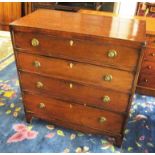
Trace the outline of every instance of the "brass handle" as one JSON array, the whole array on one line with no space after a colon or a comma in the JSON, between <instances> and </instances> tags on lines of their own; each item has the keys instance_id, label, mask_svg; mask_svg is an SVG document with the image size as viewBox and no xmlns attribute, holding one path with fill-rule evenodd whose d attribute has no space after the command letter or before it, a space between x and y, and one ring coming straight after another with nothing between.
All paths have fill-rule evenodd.
<instances>
[{"instance_id":1,"label":"brass handle","mask_svg":"<svg viewBox=\"0 0 155 155\"><path fill-rule=\"evenodd\" d=\"M42 88L43 87L43 83L41 82L37 82L36 85L37 88Z\"/></svg>"},{"instance_id":2,"label":"brass handle","mask_svg":"<svg viewBox=\"0 0 155 155\"><path fill-rule=\"evenodd\" d=\"M108 57L111 58L115 58L117 55L117 51L115 50L109 50L108 53Z\"/></svg>"},{"instance_id":3,"label":"brass handle","mask_svg":"<svg viewBox=\"0 0 155 155\"><path fill-rule=\"evenodd\" d=\"M44 103L40 103L39 106L40 110L41 109L45 108L45 104Z\"/></svg>"},{"instance_id":4,"label":"brass handle","mask_svg":"<svg viewBox=\"0 0 155 155\"><path fill-rule=\"evenodd\" d=\"M113 79L112 75L108 74L104 76L104 80L106 81L110 81L108 82L112 81L112 77Z\"/></svg>"},{"instance_id":5,"label":"brass handle","mask_svg":"<svg viewBox=\"0 0 155 155\"><path fill-rule=\"evenodd\" d=\"M41 65L39 61L34 61L33 63L34 67L38 68L42 66Z\"/></svg>"},{"instance_id":6,"label":"brass handle","mask_svg":"<svg viewBox=\"0 0 155 155\"><path fill-rule=\"evenodd\" d=\"M71 88L73 88L73 84L71 82L69 85L69 88L73 89Z\"/></svg>"},{"instance_id":7,"label":"brass handle","mask_svg":"<svg viewBox=\"0 0 155 155\"><path fill-rule=\"evenodd\" d=\"M103 124L106 120L106 118L104 117L100 117L99 119L99 123Z\"/></svg>"},{"instance_id":8,"label":"brass handle","mask_svg":"<svg viewBox=\"0 0 155 155\"><path fill-rule=\"evenodd\" d=\"M103 102L105 103L109 103L111 99L110 98L109 96L104 96L102 99Z\"/></svg>"},{"instance_id":9,"label":"brass handle","mask_svg":"<svg viewBox=\"0 0 155 155\"><path fill-rule=\"evenodd\" d=\"M154 58L155 54L155 53L151 53L151 57L152 55Z\"/></svg>"},{"instance_id":10,"label":"brass handle","mask_svg":"<svg viewBox=\"0 0 155 155\"><path fill-rule=\"evenodd\" d=\"M73 40L70 40L70 46L73 46L74 42Z\"/></svg>"},{"instance_id":11,"label":"brass handle","mask_svg":"<svg viewBox=\"0 0 155 155\"><path fill-rule=\"evenodd\" d=\"M35 47L39 46L39 40L38 40L35 38L33 38L31 42L32 46Z\"/></svg>"}]
</instances>

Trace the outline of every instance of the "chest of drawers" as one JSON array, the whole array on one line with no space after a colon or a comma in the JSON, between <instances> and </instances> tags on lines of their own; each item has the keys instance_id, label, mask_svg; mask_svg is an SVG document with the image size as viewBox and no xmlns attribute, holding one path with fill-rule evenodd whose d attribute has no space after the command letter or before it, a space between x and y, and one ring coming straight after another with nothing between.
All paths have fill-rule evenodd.
<instances>
[{"instance_id":1,"label":"chest of drawers","mask_svg":"<svg viewBox=\"0 0 155 155\"><path fill-rule=\"evenodd\" d=\"M144 51L144 55L140 72L139 79L138 78L137 92L141 94L146 95L155 96L155 28L154 30L155 24L155 19L150 17L149 17L142 19L145 20L146 20L146 39L147 43L146 48Z\"/></svg>"},{"instance_id":2,"label":"chest of drawers","mask_svg":"<svg viewBox=\"0 0 155 155\"><path fill-rule=\"evenodd\" d=\"M10 28L18 72L27 122L29 122L34 117L53 122L58 125L88 133L101 134L106 134L112 136L116 139L116 145L120 145L122 141L125 124L135 88L141 64L143 53L142 46L143 48L145 29L145 22L134 20L96 16L77 13L73 13L45 10L39 10L10 24Z\"/></svg>"}]
</instances>

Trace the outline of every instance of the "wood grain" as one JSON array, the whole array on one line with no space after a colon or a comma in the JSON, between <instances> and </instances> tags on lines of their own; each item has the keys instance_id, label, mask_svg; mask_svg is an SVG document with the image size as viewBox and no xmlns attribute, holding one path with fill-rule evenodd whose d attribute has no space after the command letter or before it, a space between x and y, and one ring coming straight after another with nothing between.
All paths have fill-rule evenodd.
<instances>
[{"instance_id":1,"label":"wood grain","mask_svg":"<svg viewBox=\"0 0 155 155\"><path fill-rule=\"evenodd\" d=\"M17 32L14 34L16 46L15 47L19 50L22 48L25 52L37 54L42 55L68 59L78 61L95 64L96 65L100 65L102 66L106 64L110 66L118 68L129 71L134 71L135 69L135 65L137 62L139 53L138 49L135 49L131 47L130 48L125 46L118 46L120 45L113 46L113 44L108 44L105 42L100 43L93 41L82 40L70 38L57 37L49 36L42 35L34 33L27 33ZM33 38L35 38L40 41L39 42L39 46L35 47L31 46L31 42ZM110 50L114 50L117 52L117 56L113 58L108 57L108 52L109 54ZM73 41L73 45L71 47L70 45L70 41ZM89 55L91 52L91 58Z\"/></svg>"},{"instance_id":2,"label":"wood grain","mask_svg":"<svg viewBox=\"0 0 155 155\"><path fill-rule=\"evenodd\" d=\"M9 30L9 26L10 22L14 22L13 21L20 18L21 16L22 11L21 8L22 10L21 6L21 2L0 2L0 29L3 30Z\"/></svg>"},{"instance_id":3,"label":"wood grain","mask_svg":"<svg viewBox=\"0 0 155 155\"><path fill-rule=\"evenodd\" d=\"M81 63L75 62L68 60L58 59L52 58L48 58L40 56L30 54L22 53L19 52L17 55L18 65L18 69L29 72L32 72L44 75L50 77L56 77L60 79L64 79L68 80L72 79L81 83L85 83L104 88L108 88L110 89L128 93L131 91L133 78L133 73L115 69L104 67L100 67L92 65ZM104 79L106 75L111 75L113 80L109 81L105 81ZM36 61L40 62L41 66L41 67L37 68L32 65ZM72 63L74 68L70 68L70 63Z\"/></svg>"},{"instance_id":4,"label":"wood grain","mask_svg":"<svg viewBox=\"0 0 155 155\"><path fill-rule=\"evenodd\" d=\"M20 75L21 83L23 91L38 93L42 95L55 97L56 98L62 99L66 101L73 102L84 105L85 106L91 106L116 112L118 112L125 113L127 109L127 105L129 97L129 94L121 93L115 91L88 86L83 85L72 81L73 80L61 80L53 78L49 78L42 76L37 75L24 72L20 72ZM38 81L42 83L43 87L41 88L37 88L36 85ZM108 102L104 102L103 99L106 96L110 97L110 101ZM70 84L72 84L73 88L70 88ZM117 101L118 99L119 97L119 101Z\"/></svg>"},{"instance_id":5,"label":"wood grain","mask_svg":"<svg viewBox=\"0 0 155 155\"><path fill-rule=\"evenodd\" d=\"M47 97L45 98L41 96L27 94L25 93L23 97L24 103L26 107L27 111L30 111L37 114L40 114L40 117L43 116L47 118L53 117L54 118L60 120L60 119L68 122L69 123L73 123L79 125L88 127L92 128L97 129L101 132L106 131L117 133L120 133L122 128L123 118L121 115L119 115L109 112L102 110L100 110L89 107L82 106L78 104L70 103L59 100L56 100L52 98ZM99 121L100 117L105 117L106 119L107 120L103 123L100 123ZM40 109L39 106L40 103L44 103L45 104L45 108ZM110 127L113 126L112 128Z\"/></svg>"},{"instance_id":6,"label":"wood grain","mask_svg":"<svg viewBox=\"0 0 155 155\"><path fill-rule=\"evenodd\" d=\"M124 19L115 17L107 17L92 15L86 15L78 13L69 13L61 11L39 10L21 19L14 22L10 25L10 29L12 36L13 45L16 58L16 62L19 75L21 88L23 96L26 116L27 121L30 122L33 116L67 127L78 130L110 135L114 136L116 140L116 144L120 145L122 140L126 122L132 100L133 95L135 91L144 50L142 50L145 39L145 21ZM117 56L112 60L107 58L107 52L108 48L117 50ZM107 94L111 100L109 105L102 105L101 96ZM33 37L39 40L39 44L38 47L32 47L31 41ZM98 123L99 117L106 117L106 121L102 125ZM38 108L41 102L45 107L45 108ZM105 80L105 76L109 76L110 81ZM42 82L38 85L36 89L36 82ZM45 22L41 22L43 18ZM69 44L71 40L73 44Z\"/></svg>"},{"instance_id":7,"label":"wood grain","mask_svg":"<svg viewBox=\"0 0 155 155\"><path fill-rule=\"evenodd\" d=\"M59 11L40 9L36 11L12 23L11 22L11 26L15 25L14 30L24 31L28 31L25 27L29 27L29 32L30 31L35 31L44 33L48 33L48 32L52 35L56 35L67 36L72 34L72 36L81 37L92 39L97 39L97 38L103 41L105 40L108 41L112 41L116 39L121 43L123 43L127 45L128 46L132 44L132 46L136 46L140 47L144 42L145 28L145 22L141 21L133 20L128 19L111 17L103 16L96 16L85 14L78 13L74 13ZM39 18L35 19L37 15ZM45 22L42 21L47 21ZM44 29L43 31L41 30Z\"/></svg>"}]
</instances>

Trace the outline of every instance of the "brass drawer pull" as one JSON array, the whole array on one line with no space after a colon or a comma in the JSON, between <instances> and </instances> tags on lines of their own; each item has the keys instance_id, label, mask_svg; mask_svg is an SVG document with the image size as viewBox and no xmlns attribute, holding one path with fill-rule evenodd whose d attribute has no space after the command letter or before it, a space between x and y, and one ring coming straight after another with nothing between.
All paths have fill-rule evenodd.
<instances>
[{"instance_id":1,"label":"brass drawer pull","mask_svg":"<svg viewBox=\"0 0 155 155\"><path fill-rule=\"evenodd\" d=\"M40 110L41 109L45 108L45 104L44 103L40 103L39 106Z\"/></svg>"},{"instance_id":2,"label":"brass drawer pull","mask_svg":"<svg viewBox=\"0 0 155 155\"><path fill-rule=\"evenodd\" d=\"M74 42L73 40L70 40L70 46L73 46Z\"/></svg>"},{"instance_id":3,"label":"brass drawer pull","mask_svg":"<svg viewBox=\"0 0 155 155\"><path fill-rule=\"evenodd\" d=\"M41 65L39 61L34 61L33 63L34 67L38 68L42 66Z\"/></svg>"},{"instance_id":4,"label":"brass drawer pull","mask_svg":"<svg viewBox=\"0 0 155 155\"><path fill-rule=\"evenodd\" d=\"M37 82L36 85L37 88L42 88L43 87L43 83L41 82Z\"/></svg>"},{"instance_id":5,"label":"brass drawer pull","mask_svg":"<svg viewBox=\"0 0 155 155\"><path fill-rule=\"evenodd\" d=\"M111 58L115 58L117 55L117 51L115 50L109 50L108 53L108 57Z\"/></svg>"},{"instance_id":6,"label":"brass drawer pull","mask_svg":"<svg viewBox=\"0 0 155 155\"><path fill-rule=\"evenodd\" d=\"M99 123L102 124L105 122L106 122L106 118L104 117L100 117L99 119Z\"/></svg>"},{"instance_id":7,"label":"brass drawer pull","mask_svg":"<svg viewBox=\"0 0 155 155\"><path fill-rule=\"evenodd\" d=\"M111 99L110 98L109 96L104 96L102 99L103 102L105 103L109 103Z\"/></svg>"},{"instance_id":8,"label":"brass drawer pull","mask_svg":"<svg viewBox=\"0 0 155 155\"><path fill-rule=\"evenodd\" d=\"M73 84L71 82L69 85L70 90L71 89L73 88Z\"/></svg>"},{"instance_id":9,"label":"brass drawer pull","mask_svg":"<svg viewBox=\"0 0 155 155\"><path fill-rule=\"evenodd\" d=\"M35 38L33 38L31 42L32 46L35 47L39 46L39 41Z\"/></svg>"},{"instance_id":10,"label":"brass drawer pull","mask_svg":"<svg viewBox=\"0 0 155 155\"><path fill-rule=\"evenodd\" d=\"M112 77L113 79L112 75L108 74L104 76L104 80L106 81L110 81L108 82L112 81Z\"/></svg>"}]
</instances>

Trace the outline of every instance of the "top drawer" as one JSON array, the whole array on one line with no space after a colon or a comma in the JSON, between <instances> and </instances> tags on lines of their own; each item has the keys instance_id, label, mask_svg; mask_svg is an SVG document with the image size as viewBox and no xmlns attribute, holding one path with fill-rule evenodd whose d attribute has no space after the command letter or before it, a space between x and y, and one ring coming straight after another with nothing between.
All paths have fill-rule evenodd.
<instances>
[{"instance_id":1,"label":"top drawer","mask_svg":"<svg viewBox=\"0 0 155 155\"><path fill-rule=\"evenodd\" d=\"M137 49L127 47L109 44L103 43L97 43L92 41L84 40L72 39L62 38L58 38L46 35L37 34L35 33L31 33L15 32L14 38L15 40L15 48L26 50L28 52L34 53L36 54L52 56L62 58L78 61L85 62L89 63L103 66L104 64L109 65L113 67L123 69L128 71L132 71L135 69L137 62L139 53Z\"/></svg>"}]
</instances>

